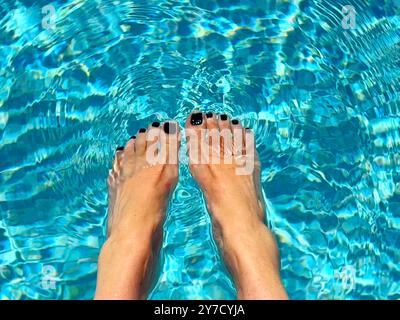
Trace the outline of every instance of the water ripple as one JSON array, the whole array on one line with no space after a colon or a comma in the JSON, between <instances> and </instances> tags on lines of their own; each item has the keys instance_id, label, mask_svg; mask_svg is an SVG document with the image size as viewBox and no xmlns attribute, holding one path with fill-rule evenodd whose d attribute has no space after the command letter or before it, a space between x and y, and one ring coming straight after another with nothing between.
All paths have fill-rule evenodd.
<instances>
[{"instance_id":1,"label":"water ripple","mask_svg":"<svg viewBox=\"0 0 400 320\"><path fill-rule=\"evenodd\" d=\"M150 121L175 119L182 127L188 114L195 109L227 113L242 120L245 126L253 128L263 167L262 184L269 203L268 217L279 241L284 282L291 298L381 298L398 299L400 288L399 250L400 150L400 5L392 0L378 2L362 0L275 1L141 0L53 1L57 15L53 31L42 27L44 1L20 1L0 0L0 235L0 298L17 299L92 298L95 285L96 261L104 236L107 201L105 181L115 148ZM183 162L180 182L173 196L166 221L159 277L151 292L151 298L234 298L236 293L211 235L210 221L202 195ZM353 5L357 13L356 30L343 30L343 5ZM55 287L52 291L42 287L45 266L54 268Z\"/></svg>"}]
</instances>

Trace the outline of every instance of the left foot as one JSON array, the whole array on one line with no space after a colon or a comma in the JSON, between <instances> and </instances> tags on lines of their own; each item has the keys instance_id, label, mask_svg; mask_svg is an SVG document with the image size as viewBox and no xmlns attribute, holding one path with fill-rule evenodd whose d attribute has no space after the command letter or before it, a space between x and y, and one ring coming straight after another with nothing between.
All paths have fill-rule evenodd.
<instances>
[{"instance_id":1,"label":"left foot","mask_svg":"<svg viewBox=\"0 0 400 320\"><path fill-rule=\"evenodd\" d=\"M178 164L179 132L177 123L167 122L162 126L156 122L146 130L142 128L136 136L129 140L125 147L117 150L113 166L108 179L109 191L108 232L108 238L102 249L100 254L97 286L95 299L132 299L145 298L151 276L152 267L162 237L161 232L162 224L169 199L176 185L178 177ZM150 155L162 157L160 163L153 163Z\"/></svg>"},{"instance_id":2,"label":"left foot","mask_svg":"<svg viewBox=\"0 0 400 320\"><path fill-rule=\"evenodd\" d=\"M212 217L214 234L228 268L231 272L237 286L239 299L286 299L287 296L279 275L280 263L277 245L273 233L264 225L264 216L265 206L261 192L260 163L254 144L254 136L251 130L244 129L238 120L230 120L227 115L221 115L217 118L216 114L193 112L186 124L186 133L189 139L188 143L189 149L190 171L202 190Z\"/></svg>"}]
</instances>

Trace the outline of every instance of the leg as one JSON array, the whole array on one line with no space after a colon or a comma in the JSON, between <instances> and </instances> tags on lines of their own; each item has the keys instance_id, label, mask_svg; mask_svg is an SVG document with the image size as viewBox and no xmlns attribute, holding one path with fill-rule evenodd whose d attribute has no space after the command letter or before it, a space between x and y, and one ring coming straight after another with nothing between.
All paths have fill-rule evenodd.
<instances>
[{"instance_id":1,"label":"leg","mask_svg":"<svg viewBox=\"0 0 400 320\"><path fill-rule=\"evenodd\" d=\"M177 155L179 140L178 125L170 122L161 127L159 123L155 123L146 130L142 128L136 137L132 137L122 150L118 150L114 162L113 168L108 179L109 189L108 237L99 255L97 285L95 299L142 299L146 298L162 237L162 224L167 207L169 198L176 186L178 175ZM155 163L150 160L161 156L159 163Z\"/></svg>"},{"instance_id":2,"label":"leg","mask_svg":"<svg viewBox=\"0 0 400 320\"><path fill-rule=\"evenodd\" d=\"M237 120L231 122L225 114L218 118L213 114L209 113L205 115L195 112L188 120L186 126L186 134L189 140L189 156L191 173L197 181L203 192L213 220L214 233L226 263L231 272L237 286L239 299L286 299L287 295L280 279L280 266L278 250L274 236L264 223L264 215L265 205L261 194L260 173L260 164L256 152L250 153L246 144L254 140L252 131L243 129ZM246 174L238 174L238 169L243 164L243 160L254 162L254 170ZM199 164L199 159L205 159L207 154L210 160ZM208 131L208 137L201 133L202 129ZM231 163L227 163L230 157Z\"/></svg>"}]
</instances>

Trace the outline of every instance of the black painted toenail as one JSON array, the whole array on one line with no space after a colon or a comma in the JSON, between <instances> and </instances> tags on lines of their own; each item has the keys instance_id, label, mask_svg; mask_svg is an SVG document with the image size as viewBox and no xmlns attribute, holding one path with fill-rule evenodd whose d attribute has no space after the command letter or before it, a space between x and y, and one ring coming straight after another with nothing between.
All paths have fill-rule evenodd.
<instances>
[{"instance_id":1,"label":"black painted toenail","mask_svg":"<svg viewBox=\"0 0 400 320\"><path fill-rule=\"evenodd\" d=\"M213 113L212 112L208 112L207 114L206 112L206 117L208 118L212 118L213 117Z\"/></svg>"},{"instance_id":2,"label":"black painted toenail","mask_svg":"<svg viewBox=\"0 0 400 320\"><path fill-rule=\"evenodd\" d=\"M235 119L233 121L232 119L232 124L236 125L239 124L239 121Z\"/></svg>"},{"instance_id":3,"label":"black painted toenail","mask_svg":"<svg viewBox=\"0 0 400 320\"><path fill-rule=\"evenodd\" d=\"M176 124L174 123L166 122L164 125L164 132L168 134L175 134L176 132Z\"/></svg>"},{"instance_id":4,"label":"black painted toenail","mask_svg":"<svg viewBox=\"0 0 400 320\"><path fill-rule=\"evenodd\" d=\"M251 131L251 128L247 127L249 128L244 129L247 131Z\"/></svg>"},{"instance_id":5,"label":"black painted toenail","mask_svg":"<svg viewBox=\"0 0 400 320\"><path fill-rule=\"evenodd\" d=\"M139 131L139 133L145 133L146 131L146 129L145 128L141 128Z\"/></svg>"},{"instance_id":6,"label":"black painted toenail","mask_svg":"<svg viewBox=\"0 0 400 320\"><path fill-rule=\"evenodd\" d=\"M222 121L226 121L228 117L227 116L226 114L222 114L220 117L220 118Z\"/></svg>"},{"instance_id":7,"label":"black painted toenail","mask_svg":"<svg viewBox=\"0 0 400 320\"><path fill-rule=\"evenodd\" d=\"M117 147L116 151L123 151L124 149L124 147L122 146L118 147Z\"/></svg>"},{"instance_id":8,"label":"black painted toenail","mask_svg":"<svg viewBox=\"0 0 400 320\"><path fill-rule=\"evenodd\" d=\"M154 127L158 128L160 125L160 123L158 122L153 122L152 125L152 127Z\"/></svg>"},{"instance_id":9,"label":"black painted toenail","mask_svg":"<svg viewBox=\"0 0 400 320\"><path fill-rule=\"evenodd\" d=\"M129 138L131 139L136 139L136 136L134 135Z\"/></svg>"},{"instance_id":10,"label":"black painted toenail","mask_svg":"<svg viewBox=\"0 0 400 320\"><path fill-rule=\"evenodd\" d=\"M203 115L200 111L200 113L196 113L192 114L191 119L191 121L190 121L192 125L201 125L203 122Z\"/></svg>"}]
</instances>

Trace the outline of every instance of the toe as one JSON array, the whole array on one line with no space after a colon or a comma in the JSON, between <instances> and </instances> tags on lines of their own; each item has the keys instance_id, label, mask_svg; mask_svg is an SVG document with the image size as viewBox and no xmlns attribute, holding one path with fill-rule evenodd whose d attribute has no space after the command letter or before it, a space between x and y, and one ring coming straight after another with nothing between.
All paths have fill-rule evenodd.
<instances>
[{"instance_id":1,"label":"toe","mask_svg":"<svg viewBox=\"0 0 400 320\"><path fill-rule=\"evenodd\" d=\"M218 122L216 114L211 112L207 112L205 115L205 118L207 129L218 129Z\"/></svg>"},{"instance_id":2,"label":"toe","mask_svg":"<svg viewBox=\"0 0 400 320\"><path fill-rule=\"evenodd\" d=\"M135 154L136 137L137 136L132 136L127 142L124 148L124 151L121 163L121 168L124 164L125 157L126 158L133 158Z\"/></svg>"},{"instance_id":3,"label":"toe","mask_svg":"<svg viewBox=\"0 0 400 320\"><path fill-rule=\"evenodd\" d=\"M210 183L212 174L208 165L210 160L208 154L209 149L206 143L207 125L203 112L194 111L189 117L186 123L186 135L188 147L189 160L190 168L192 174L199 184L204 187Z\"/></svg>"},{"instance_id":4,"label":"toe","mask_svg":"<svg viewBox=\"0 0 400 320\"><path fill-rule=\"evenodd\" d=\"M248 128L244 130L244 142L243 155L240 159L240 168L239 168L237 173L241 175L249 175L254 173L254 170L257 165L256 160L257 154L256 156L255 143L255 138L253 132L249 129ZM239 159L239 156L238 158L235 159Z\"/></svg>"},{"instance_id":5,"label":"toe","mask_svg":"<svg viewBox=\"0 0 400 320\"><path fill-rule=\"evenodd\" d=\"M255 137L253 132L250 128L246 128L245 130L244 128L244 142L243 140L244 148L243 153L254 158L254 159L257 157L255 147Z\"/></svg>"},{"instance_id":6,"label":"toe","mask_svg":"<svg viewBox=\"0 0 400 320\"><path fill-rule=\"evenodd\" d=\"M158 122L154 122L148 127L147 132L146 141L147 139L146 148L146 159L149 164L152 165L159 163L160 146L159 145L161 130L161 124Z\"/></svg>"},{"instance_id":7,"label":"toe","mask_svg":"<svg viewBox=\"0 0 400 320\"><path fill-rule=\"evenodd\" d=\"M225 114L219 115L218 124L220 132L220 139L221 157L223 157L225 165L226 164L231 164L232 159L233 147L232 143L233 137L231 129L231 125L229 117Z\"/></svg>"},{"instance_id":8,"label":"toe","mask_svg":"<svg viewBox=\"0 0 400 320\"><path fill-rule=\"evenodd\" d=\"M186 123L186 128L185 132L187 140L188 146L189 159L191 164L200 164L202 161L202 153L204 150L204 144L207 126L206 125L204 114L202 112L194 111L189 117Z\"/></svg>"},{"instance_id":9,"label":"toe","mask_svg":"<svg viewBox=\"0 0 400 320\"><path fill-rule=\"evenodd\" d=\"M180 135L178 123L170 121L164 123L163 128L163 132L161 142L161 149L165 150L165 163L175 165L178 163L179 141L180 141L179 136Z\"/></svg>"},{"instance_id":10,"label":"toe","mask_svg":"<svg viewBox=\"0 0 400 320\"><path fill-rule=\"evenodd\" d=\"M120 170L120 175L124 177L131 175L134 169L135 163L135 154L136 136L132 136L125 145L122 158L121 157Z\"/></svg>"},{"instance_id":11,"label":"toe","mask_svg":"<svg viewBox=\"0 0 400 320\"><path fill-rule=\"evenodd\" d=\"M218 125L220 130L226 129L230 129L231 125L230 124L230 120L227 114L220 114L218 118Z\"/></svg>"},{"instance_id":12,"label":"toe","mask_svg":"<svg viewBox=\"0 0 400 320\"><path fill-rule=\"evenodd\" d=\"M161 156L160 158L163 165L163 172L162 176L167 183L167 188L171 189L174 184L176 184L177 179L178 175L178 160L180 141L180 132L178 123L170 121L163 123L162 129L160 136L160 144Z\"/></svg>"},{"instance_id":13,"label":"toe","mask_svg":"<svg viewBox=\"0 0 400 320\"><path fill-rule=\"evenodd\" d=\"M240 157L245 154L245 149L244 151L245 143L245 132L241 124L238 119L233 119L231 122L231 128L233 136L233 155L235 158Z\"/></svg>"},{"instance_id":14,"label":"toe","mask_svg":"<svg viewBox=\"0 0 400 320\"><path fill-rule=\"evenodd\" d=\"M209 146L210 162L214 164L218 164L220 159L220 135L217 116L215 113L209 112L207 112L205 117L207 129L207 142Z\"/></svg>"},{"instance_id":15,"label":"toe","mask_svg":"<svg viewBox=\"0 0 400 320\"><path fill-rule=\"evenodd\" d=\"M147 140L146 142L147 138L146 131L148 131L144 128L140 128L138 132L135 144L135 151L137 156L143 156L146 150Z\"/></svg>"},{"instance_id":16,"label":"toe","mask_svg":"<svg viewBox=\"0 0 400 320\"><path fill-rule=\"evenodd\" d=\"M124 147L118 147L116 151L115 157L113 163L113 174L118 178L121 172L123 155L124 155Z\"/></svg>"},{"instance_id":17,"label":"toe","mask_svg":"<svg viewBox=\"0 0 400 320\"><path fill-rule=\"evenodd\" d=\"M115 174L114 170L109 170L109 174L108 177L107 182L109 189L110 192L115 186L116 182Z\"/></svg>"}]
</instances>

